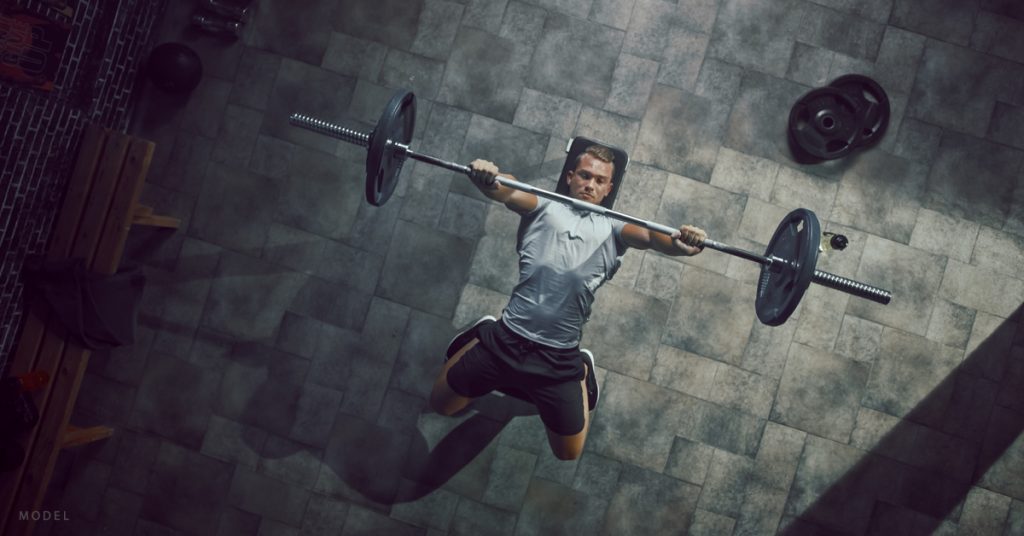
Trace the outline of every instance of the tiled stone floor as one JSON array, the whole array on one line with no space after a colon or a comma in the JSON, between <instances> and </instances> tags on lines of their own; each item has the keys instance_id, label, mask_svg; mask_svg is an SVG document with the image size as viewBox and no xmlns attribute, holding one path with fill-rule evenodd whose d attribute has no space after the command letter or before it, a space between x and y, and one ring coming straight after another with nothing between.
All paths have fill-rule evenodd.
<instances>
[{"instance_id":1,"label":"tiled stone floor","mask_svg":"<svg viewBox=\"0 0 1024 536\"><path fill-rule=\"evenodd\" d=\"M39 526L43 534L744 534L1024 534L1024 145L1024 4L1011 0L370 0L285 2L262 0L243 40L226 43L183 30L190 2L171 2L161 40L184 40L202 53L207 75L187 100L145 93L132 131L159 144L144 198L185 221L179 233L133 231L129 254L149 275L137 345L94 356L80 396L77 421L114 423L117 436L62 458L48 501L73 521ZM421 164L407 165L399 193L382 209L362 202L362 150L288 126L286 115L300 111L368 130L395 86L414 89L419 99L416 148L459 162L485 156L522 178L552 188L567 138L577 133L619 144L633 157L616 209L670 224L697 223L724 242L761 250L781 216L799 205L816 211L825 229L849 235L852 246L821 261L820 268L892 289L896 298L886 307L814 286L791 321L778 328L762 327L754 317L755 265L711 251L683 261L632 250L616 278L601 290L584 342L596 352L603 392L584 455L576 462L557 462L530 407L491 395L457 418L439 417L424 403L454 328L483 313L498 314L515 281L514 214L485 202L462 177ZM785 144L784 127L790 105L807 90L851 71L875 76L889 92L894 116L879 147L817 166L795 164Z\"/></svg>"}]
</instances>

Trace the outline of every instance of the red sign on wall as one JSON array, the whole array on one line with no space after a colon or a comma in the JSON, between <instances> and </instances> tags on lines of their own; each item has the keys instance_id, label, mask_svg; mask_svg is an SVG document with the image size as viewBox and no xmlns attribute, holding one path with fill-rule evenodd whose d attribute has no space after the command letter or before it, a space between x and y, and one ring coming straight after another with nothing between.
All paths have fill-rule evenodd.
<instances>
[{"instance_id":1,"label":"red sign on wall","mask_svg":"<svg viewBox=\"0 0 1024 536\"><path fill-rule=\"evenodd\" d=\"M59 64L70 32L70 26L47 19L37 14L13 7L0 9L0 79L13 83L46 91L52 91Z\"/></svg>"}]
</instances>

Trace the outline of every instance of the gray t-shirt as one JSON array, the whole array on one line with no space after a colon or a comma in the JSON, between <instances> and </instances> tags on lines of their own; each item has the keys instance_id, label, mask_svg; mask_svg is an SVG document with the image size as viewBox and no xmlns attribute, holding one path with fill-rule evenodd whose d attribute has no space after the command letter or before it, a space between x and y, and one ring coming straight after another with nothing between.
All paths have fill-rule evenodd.
<instances>
[{"instance_id":1,"label":"gray t-shirt","mask_svg":"<svg viewBox=\"0 0 1024 536\"><path fill-rule=\"evenodd\" d=\"M517 251L519 255L519 280L503 313L503 321L513 332L538 343L558 348L571 348L579 345L583 324L589 319L596 290L616 272L627 247L621 236L624 223L596 213L571 208L567 205L539 197L536 209L522 215L518 232Z\"/></svg>"}]
</instances>

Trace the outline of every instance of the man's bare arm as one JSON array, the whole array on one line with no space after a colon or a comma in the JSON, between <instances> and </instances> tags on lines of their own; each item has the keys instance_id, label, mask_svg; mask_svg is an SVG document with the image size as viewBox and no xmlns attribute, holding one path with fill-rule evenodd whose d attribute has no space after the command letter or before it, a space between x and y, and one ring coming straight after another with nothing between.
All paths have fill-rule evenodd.
<instances>
[{"instance_id":1,"label":"man's bare arm","mask_svg":"<svg viewBox=\"0 0 1024 536\"><path fill-rule=\"evenodd\" d=\"M705 232L699 228L687 225L682 226L672 237L656 232L652 232L645 228L634 224L626 224L623 228L621 235L628 246L639 249L651 249L670 256L693 256L703 251L703 247L697 247L693 244L699 244L708 237Z\"/></svg>"},{"instance_id":2,"label":"man's bare arm","mask_svg":"<svg viewBox=\"0 0 1024 536\"><path fill-rule=\"evenodd\" d=\"M491 199L502 203L510 209L519 213L526 213L536 208L538 201L536 195L504 186L494 179L504 177L515 180L513 176L506 174L499 174L497 166L490 162L477 159L470 164L473 171L470 179L484 195Z\"/></svg>"}]
</instances>

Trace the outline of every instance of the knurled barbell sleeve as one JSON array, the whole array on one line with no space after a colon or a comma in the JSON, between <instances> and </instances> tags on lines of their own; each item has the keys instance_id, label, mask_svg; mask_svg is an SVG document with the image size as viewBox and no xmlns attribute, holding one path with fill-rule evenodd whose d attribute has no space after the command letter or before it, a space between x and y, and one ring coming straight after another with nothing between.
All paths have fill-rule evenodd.
<instances>
[{"instance_id":1,"label":"knurled barbell sleeve","mask_svg":"<svg viewBox=\"0 0 1024 536\"><path fill-rule=\"evenodd\" d=\"M350 143L364 147L368 147L370 139L369 135L318 119L298 113L289 116L289 122L294 125Z\"/></svg>"},{"instance_id":2,"label":"knurled barbell sleeve","mask_svg":"<svg viewBox=\"0 0 1024 536\"><path fill-rule=\"evenodd\" d=\"M813 275L812 282L859 297L873 301L882 304L888 304L891 300L892 296L890 292L882 289L824 271L815 270Z\"/></svg>"}]
</instances>

